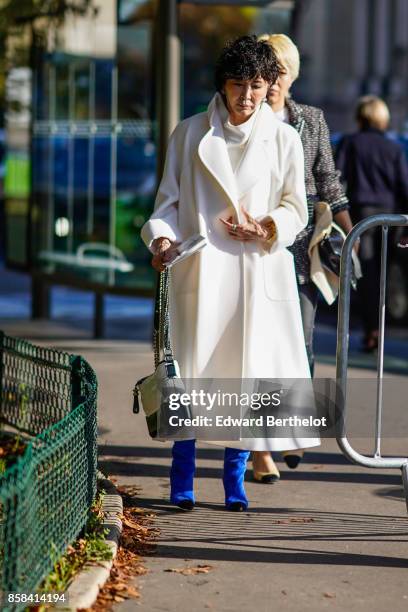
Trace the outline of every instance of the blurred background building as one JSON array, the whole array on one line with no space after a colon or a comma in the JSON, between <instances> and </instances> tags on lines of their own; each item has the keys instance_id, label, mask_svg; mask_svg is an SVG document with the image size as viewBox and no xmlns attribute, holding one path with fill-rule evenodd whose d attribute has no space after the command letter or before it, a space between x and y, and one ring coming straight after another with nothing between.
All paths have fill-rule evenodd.
<instances>
[{"instance_id":1,"label":"blurred background building","mask_svg":"<svg viewBox=\"0 0 408 612\"><path fill-rule=\"evenodd\" d=\"M149 264L149 255L141 243L138 233L152 207L156 187L160 113L167 103L158 75L165 59L163 18L172 0L78 0L79 11L61 13L56 19L45 11L35 14L22 10L31 3L25 0L7 35L7 68L5 120L7 146L4 164L5 232L5 254L7 266L25 271L33 275L34 314L46 313L46 280L103 291L148 294L154 283ZM302 58L301 76L295 86L296 100L323 107L334 134L353 130L353 107L357 97L368 92L384 96L392 111L392 128L401 140L407 143L408 121L408 0L340 0L210 1L196 0L177 4L177 23L180 46L180 89L177 74L167 74L169 85L177 88L180 118L204 110L213 94L213 67L218 53L227 40L246 33L284 32L290 34L299 46ZM44 7L64 4L56 0L42 3Z\"/></svg>"}]
</instances>

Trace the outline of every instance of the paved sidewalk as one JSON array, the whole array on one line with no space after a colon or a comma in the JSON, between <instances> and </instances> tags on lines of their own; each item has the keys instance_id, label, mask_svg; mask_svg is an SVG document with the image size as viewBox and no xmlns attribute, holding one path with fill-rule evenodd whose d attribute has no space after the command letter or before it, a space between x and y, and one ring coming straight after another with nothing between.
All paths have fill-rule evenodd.
<instances>
[{"instance_id":1,"label":"paved sidewalk","mask_svg":"<svg viewBox=\"0 0 408 612\"><path fill-rule=\"evenodd\" d=\"M0 322L0 328L11 334L32 338L37 342L82 354L96 370L99 381L99 455L101 468L118 479L118 484L130 484L142 487L134 505L152 508L157 514L157 525L162 531L156 556L145 558L150 573L136 580L143 593L140 602L132 600L116 605L117 612L136 610L173 612L180 610L232 612L249 609L259 612L276 610L301 611L340 610L382 612L389 609L398 612L408 610L407 556L408 522L399 473L391 470L368 470L350 464L340 454L334 441L326 442L318 449L308 454L298 470L290 471L280 462L282 480L274 486L247 482L250 511L238 515L224 511L221 475L222 449L200 445L196 489L198 503L194 512L187 514L176 511L167 503L170 444L150 442L142 415L134 416L131 411L131 390L135 380L151 370L151 350L148 344L123 341L89 340L87 333L75 331L68 325L9 320ZM210 573L187 576L165 570L199 565L212 565ZM406 439L387 440L385 451L389 453L408 454ZM395 394L407 397L408 377L395 377ZM333 376L333 366L318 364L316 376ZM373 372L353 370L353 376L373 376ZM363 440L358 450L371 450Z\"/></svg>"}]
</instances>

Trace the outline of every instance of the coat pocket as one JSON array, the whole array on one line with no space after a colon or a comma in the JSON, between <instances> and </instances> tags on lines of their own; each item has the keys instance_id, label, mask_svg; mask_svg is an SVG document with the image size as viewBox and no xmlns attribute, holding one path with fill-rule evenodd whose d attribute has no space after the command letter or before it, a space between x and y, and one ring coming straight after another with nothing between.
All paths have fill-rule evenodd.
<instances>
[{"instance_id":1,"label":"coat pocket","mask_svg":"<svg viewBox=\"0 0 408 612\"><path fill-rule=\"evenodd\" d=\"M270 300L275 301L288 301L299 300L298 290L295 271L293 255L287 249L283 248L270 255L263 256L263 266L264 288L266 297Z\"/></svg>"}]
</instances>

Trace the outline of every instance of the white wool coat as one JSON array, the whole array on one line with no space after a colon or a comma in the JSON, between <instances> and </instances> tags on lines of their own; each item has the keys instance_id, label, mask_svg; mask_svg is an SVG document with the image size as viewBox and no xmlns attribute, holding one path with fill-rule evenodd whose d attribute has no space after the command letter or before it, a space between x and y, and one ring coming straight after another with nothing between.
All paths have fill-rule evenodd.
<instances>
[{"instance_id":1,"label":"white wool coat","mask_svg":"<svg viewBox=\"0 0 408 612\"><path fill-rule=\"evenodd\" d=\"M164 172L158 191L153 214L142 228L142 237L148 248L157 237L166 237L173 241L181 241L196 233L206 236L208 244L202 251L172 267L170 294L171 334L174 352L184 378L311 378L304 343L298 292L292 255L287 249L307 223L307 210L304 180L304 165L302 144L295 129L277 119L266 102L261 106L237 173L232 171L219 110L222 98L216 93L206 112L195 115L183 121L177 126L170 139ZM243 220L241 205L257 220L270 216L276 224L277 238L268 252L257 242L237 242L230 237L220 219L233 215L237 222ZM276 439L245 440L229 445L243 448L281 450L317 445L318 439Z\"/></svg>"}]
</instances>

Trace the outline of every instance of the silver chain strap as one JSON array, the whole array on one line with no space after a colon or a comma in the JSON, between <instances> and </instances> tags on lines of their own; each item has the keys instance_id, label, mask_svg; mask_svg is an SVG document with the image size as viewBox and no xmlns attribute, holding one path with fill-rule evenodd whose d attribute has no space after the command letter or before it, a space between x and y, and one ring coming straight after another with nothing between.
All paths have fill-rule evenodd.
<instances>
[{"instance_id":1,"label":"silver chain strap","mask_svg":"<svg viewBox=\"0 0 408 612\"><path fill-rule=\"evenodd\" d=\"M158 288L156 293L155 310L153 338L154 355L155 370L162 359L162 352L166 360L173 359L173 354L170 335L169 299L169 289L170 271L166 269L159 274Z\"/></svg>"}]
</instances>

